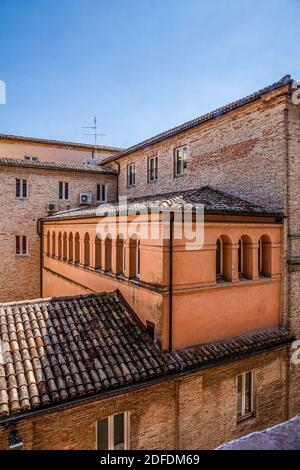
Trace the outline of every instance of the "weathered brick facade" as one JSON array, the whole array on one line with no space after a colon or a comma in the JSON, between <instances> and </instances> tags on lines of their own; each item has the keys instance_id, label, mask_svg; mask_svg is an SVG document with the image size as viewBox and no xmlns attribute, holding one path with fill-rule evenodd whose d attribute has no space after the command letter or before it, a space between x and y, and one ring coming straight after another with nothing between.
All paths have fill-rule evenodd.
<instances>
[{"instance_id":1,"label":"weathered brick facade","mask_svg":"<svg viewBox=\"0 0 300 470\"><path fill-rule=\"evenodd\" d=\"M287 387L288 350L284 347L280 349L191 374L172 379L156 385L149 385L140 389L109 398L99 398L21 420L15 424L19 434L23 440L25 449L83 449L92 450L96 448L96 420L119 412L130 411L130 449L213 449L222 443L248 433L286 420L288 416ZM236 423L236 375L251 369L255 369L255 416ZM0 427L0 449L7 449L7 443L9 428Z\"/></svg>"},{"instance_id":2,"label":"weathered brick facade","mask_svg":"<svg viewBox=\"0 0 300 470\"><path fill-rule=\"evenodd\" d=\"M1 202L0 213L0 258L1 262L0 283L0 302L6 302L12 300L21 300L40 297L40 238L37 231L37 220L42 216L47 214L47 202L58 202L59 181L68 181L70 195L68 201L59 201L60 211L72 207L79 207L79 192L92 191L95 200L97 182L108 185L108 200L114 200L116 196L116 177L112 175L79 172L9 167L0 167L0 198ZM28 237L28 256L15 256L15 235L24 235ZM27 179L28 185L28 199L16 199L15 178Z\"/></svg>"}]
</instances>

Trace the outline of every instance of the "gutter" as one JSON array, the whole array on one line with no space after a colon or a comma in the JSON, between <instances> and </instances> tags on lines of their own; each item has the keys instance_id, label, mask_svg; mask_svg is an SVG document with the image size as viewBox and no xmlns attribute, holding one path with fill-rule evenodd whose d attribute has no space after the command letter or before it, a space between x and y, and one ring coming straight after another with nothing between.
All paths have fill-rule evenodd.
<instances>
[{"instance_id":1,"label":"gutter","mask_svg":"<svg viewBox=\"0 0 300 470\"><path fill-rule=\"evenodd\" d=\"M139 382L135 384L127 385L117 390L112 390L105 393L99 392L89 396L81 396L61 402L57 404L50 405L46 408L39 408L29 411L19 412L18 414L0 418L0 425L5 427L15 423L23 419L31 418L38 415L48 414L54 411L58 411L62 409L71 407L77 404L93 401L98 398L104 399L118 396L130 391L141 390L152 385L157 385L177 379L209 369L243 359L247 357L253 357L265 352L269 352L277 350L287 346L293 341L293 338L289 338L279 344L269 347L267 346L251 353L245 354L241 354L233 358L226 357L219 361L213 362L209 364L199 366L195 365L188 369L182 370L183 367L186 367L185 363L180 360L180 369L170 373L167 376L163 375L157 378L147 381ZM177 353L173 351L171 355L177 362L178 360Z\"/></svg>"}]
</instances>

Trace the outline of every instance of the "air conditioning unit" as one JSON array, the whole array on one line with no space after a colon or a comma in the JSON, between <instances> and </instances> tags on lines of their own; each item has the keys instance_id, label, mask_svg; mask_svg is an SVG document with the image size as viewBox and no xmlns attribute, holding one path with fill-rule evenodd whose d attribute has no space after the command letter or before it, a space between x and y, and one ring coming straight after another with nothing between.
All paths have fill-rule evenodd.
<instances>
[{"instance_id":1,"label":"air conditioning unit","mask_svg":"<svg viewBox=\"0 0 300 470\"><path fill-rule=\"evenodd\" d=\"M81 194L80 192L79 203L83 205L87 205L92 203L92 193L90 192L82 192Z\"/></svg>"},{"instance_id":2,"label":"air conditioning unit","mask_svg":"<svg viewBox=\"0 0 300 470\"><path fill-rule=\"evenodd\" d=\"M57 212L58 210L58 203L49 202L47 206L47 208L48 212Z\"/></svg>"},{"instance_id":3,"label":"air conditioning unit","mask_svg":"<svg viewBox=\"0 0 300 470\"><path fill-rule=\"evenodd\" d=\"M90 158L92 159L87 159L84 163L84 164L91 165L96 165L98 163L97 159Z\"/></svg>"}]
</instances>

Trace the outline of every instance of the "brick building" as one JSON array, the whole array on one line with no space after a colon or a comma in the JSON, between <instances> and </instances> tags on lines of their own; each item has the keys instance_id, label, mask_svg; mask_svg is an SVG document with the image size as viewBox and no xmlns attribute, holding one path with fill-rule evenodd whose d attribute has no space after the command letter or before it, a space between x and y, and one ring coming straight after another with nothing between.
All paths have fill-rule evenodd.
<instances>
[{"instance_id":1,"label":"brick building","mask_svg":"<svg viewBox=\"0 0 300 470\"><path fill-rule=\"evenodd\" d=\"M251 95L161 134L103 160L101 178L110 178L114 204L70 209L43 218L38 225L42 240L41 248L42 294L49 299L0 305L1 338L4 343L4 366L0 368L0 445L4 448L21 442L24 448L106 449L123 448L144 449L191 449L214 448L224 442L279 423L298 413L300 408L299 390L300 372L291 362L291 340L300 338L299 203L300 110L293 98L293 80L288 75L278 82ZM185 238L173 239L175 213L185 204L204 204L204 242L195 250L188 250ZM147 210L139 219L139 224L169 230L170 239L133 236L98 236L98 231L111 222L119 227L129 221L145 206ZM129 197L129 214L117 204L119 195ZM147 212L154 205L173 214L165 223L163 210ZM193 208L189 225L196 224Z\"/></svg>"},{"instance_id":2,"label":"brick building","mask_svg":"<svg viewBox=\"0 0 300 470\"><path fill-rule=\"evenodd\" d=\"M113 171L93 165L75 164L56 162L29 161L5 158L0 158L0 258L1 262L0 285L0 301L19 300L41 297L40 276L40 237L37 224L39 217L48 213L49 203L55 204L54 208L62 210L80 206L79 193L91 193L93 202L97 202L97 185L105 186L107 200L113 200L116 196L116 177Z\"/></svg>"},{"instance_id":3,"label":"brick building","mask_svg":"<svg viewBox=\"0 0 300 470\"><path fill-rule=\"evenodd\" d=\"M92 145L88 144L62 141L4 134L0 134L0 157L22 159L27 158L42 161L50 161L70 163L77 163L81 164L93 160L100 161L105 158L108 158L122 149L106 146Z\"/></svg>"}]
</instances>

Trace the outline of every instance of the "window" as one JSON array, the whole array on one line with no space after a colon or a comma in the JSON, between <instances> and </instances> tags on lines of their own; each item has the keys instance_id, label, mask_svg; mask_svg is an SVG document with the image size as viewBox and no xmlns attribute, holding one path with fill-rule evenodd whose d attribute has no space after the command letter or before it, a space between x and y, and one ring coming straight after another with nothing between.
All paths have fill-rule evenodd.
<instances>
[{"instance_id":1,"label":"window","mask_svg":"<svg viewBox=\"0 0 300 470\"><path fill-rule=\"evenodd\" d=\"M216 245L216 275L217 279L221 278L223 274L223 243L221 239L218 239Z\"/></svg>"},{"instance_id":2,"label":"window","mask_svg":"<svg viewBox=\"0 0 300 470\"><path fill-rule=\"evenodd\" d=\"M112 238L108 235L105 239L104 244L105 252L104 267L104 271L108 272L112 271Z\"/></svg>"},{"instance_id":3,"label":"window","mask_svg":"<svg viewBox=\"0 0 300 470\"><path fill-rule=\"evenodd\" d=\"M19 199L26 198L27 198L27 180L25 179L16 179L16 198L21 198Z\"/></svg>"},{"instance_id":4,"label":"window","mask_svg":"<svg viewBox=\"0 0 300 470\"><path fill-rule=\"evenodd\" d=\"M133 236L129 241L129 277L132 278L139 278L140 276L140 241L136 238Z\"/></svg>"},{"instance_id":5,"label":"window","mask_svg":"<svg viewBox=\"0 0 300 470\"><path fill-rule=\"evenodd\" d=\"M28 237L24 236L17 235L15 238L15 242L16 246L15 247L15 251L16 255L21 256L27 255L28 253L27 238Z\"/></svg>"},{"instance_id":6,"label":"window","mask_svg":"<svg viewBox=\"0 0 300 470\"><path fill-rule=\"evenodd\" d=\"M69 198L69 183L67 182L59 182L59 199L62 200L68 200Z\"/></svg>"},{"instance_id":7,"label":"window","mask_svg":"<svg viewBox=\"0 0 300 470\"><path fill-rule=\"evenodd\" d=\"M217 239L216 244L216 282L222 282L227 281L231 282L232 278L232 245L231 241L228 236L223 235Z\"/></svg>"},{"instance_id":8,"label":"window","mask_svg":"<svg viewBox=\"0 0 300 470\"><path fill-rule=\"evenodd\" d=\"M124 240L122 235L118 235L116 244L117 256L117 269L116 274L124 274L124 261L125 245Z\"/></svg>"},{"instance_id":9,"label":"window","mask_svg":"<svg viewBox=\"0 0 300 470\"><path fill-rule=\"evenodd\" d=\"M254 393L254 374L252 370L248 372L244 373L237 376L237 418L240 419L252 415L254 410L254 401L253 397Z\"/></svg>"},{"instance_id":10,"label":"window","mask_svg":"<svg viewBox=\"0 0 300 470\"><path fill-rule=\"evenodd\" d=\"M37 156L33 156L25 155L24 158L24 160L33 161L39 161L39 158Z\"/></svg>"},{"instance_id":11,"label":"window","mask_svg":"<svg viewBox=\"0 0 300 470\"><path fill-rule=\"evenodd\" d=\"M264 235L260 238L258 246L258 264L259 276L270 277L271 277L272 271L272 245L270 237L268 235Z\"/></svg>"},{"instance_id":12,"label":"window","mask_svg":"<svg viewBox=\"0 0 300 470\"><path fill-rule=\"evenodd\" d=\"M129 413L125 412L126 413L121 413L102 419L97 422L97 450L129 450Z\"/></svg>"},{"instance_id":13,"label":"window","mask_svg":"<svg viewBox=\"0 0 300 470\"><path fill-rule=\"evenodd\" d=\"M240 279L249 279L253 278L253 247L251 238L247 235L243 235L239 240L238 249L238 273Z\"/></svg>"},{"instance_id":14,"label":"window","mask_svg":"<svg viewBox=\"0 0 300 470\"><path fill-rule=\"evenodd\" d=\"M107 200L107 186L103 184L97 184L97 202L106 202Z\"/></svg>"},{"instance_id":15,"label":"window","mask_svg":"<svg viewBox=\"0 0 300 470\"><path fill-rule=\"evenodd\" d=\"M156 156L154 157L152 157L148 158L148 182L150 182L154 181L158 179L158 157Z\"/></svg>"},{"instance_id":16,"label":"window","mask_svg":"<svg viewBox=\"0 0 300 470\"><path fill-rule=\"evenodd\" d=\"M135 164L131 164L127 166L127 186L130 187L135 185Z\"/></svg>"},{"instance_id":17,"label":"window","mask_svg":"<svg viewBox=\"0 0 300 470\"><path fill-rule=\"evenodd\" d=\"M186 167L186 160L185 156L187 147L180 147L182 148L175 149L174 158L174 173L175 177L183 175Z\"/></svg>"},{"instance_id":18,"label":"window","mask_svg":"<svg viewBox=\"0 0 300 470\"><path fill-rule=\"evenodd\" d=\"M84 266L89 266L90 264L90 237L88 233L86 233L84 237Z\"/></svg>"}]
</instances>

